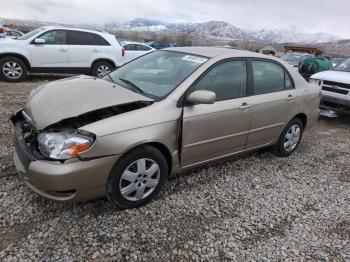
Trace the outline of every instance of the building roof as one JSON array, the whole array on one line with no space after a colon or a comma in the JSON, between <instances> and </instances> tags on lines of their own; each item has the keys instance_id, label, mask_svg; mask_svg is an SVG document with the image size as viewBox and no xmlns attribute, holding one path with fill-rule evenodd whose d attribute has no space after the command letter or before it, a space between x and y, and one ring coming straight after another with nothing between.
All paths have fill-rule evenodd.
<instances>
[{"instance_id":1,"label":"building roof","mask_svg":"<svg viewBox=\"0 0 350 262\"><path fill-rule=\"evenodd\" d=\"M284 50L283 46L278 44L272 43L270 44L268 44L264 46L261 48L260 47L260 51L262 49L266 49L267 47L271 47L278 52L284 52Z\"/></svg>"}]
</instances>

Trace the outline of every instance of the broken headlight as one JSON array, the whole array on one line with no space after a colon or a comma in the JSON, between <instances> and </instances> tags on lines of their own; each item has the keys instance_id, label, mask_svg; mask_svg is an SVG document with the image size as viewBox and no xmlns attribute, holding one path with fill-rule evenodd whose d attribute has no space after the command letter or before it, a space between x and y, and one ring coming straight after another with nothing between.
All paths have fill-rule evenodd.
<instances>
[{"instance_id":1,"label":"broken headlight","mask_svg":"<svg viewBox=\"0 0 350 262\"><path fill-rule=\"evenodd\" d=\"M78 154L87 150L88 150L94 141L93 135L87 134L83 134L77 131L63 131L61 132L47 132L39 134L38 137L39 151L45 156L54 159L60 160L64 160L74 158L78 156Z\"/></svg>"}]
</instances>

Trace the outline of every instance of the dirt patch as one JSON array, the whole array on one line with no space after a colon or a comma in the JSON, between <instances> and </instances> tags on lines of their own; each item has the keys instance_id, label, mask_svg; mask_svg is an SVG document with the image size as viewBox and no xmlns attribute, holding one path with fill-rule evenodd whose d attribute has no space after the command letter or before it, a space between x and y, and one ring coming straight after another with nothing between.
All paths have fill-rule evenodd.
<instances>
[{"instance_id":1,"label":"dirt patch","mask_svg":"<svg viewBox=\"0 0 350 262\"><path fill-rule=\"evenodd\" d=\"M16 244L20 241L25 237L26 237L31 230L33 226L34 225L27 223L29 224L26 224L16 225L8 229L4 229L3 231L0 231L0 251L4 250L10 245Z\"/></svg>"}]
</instances>

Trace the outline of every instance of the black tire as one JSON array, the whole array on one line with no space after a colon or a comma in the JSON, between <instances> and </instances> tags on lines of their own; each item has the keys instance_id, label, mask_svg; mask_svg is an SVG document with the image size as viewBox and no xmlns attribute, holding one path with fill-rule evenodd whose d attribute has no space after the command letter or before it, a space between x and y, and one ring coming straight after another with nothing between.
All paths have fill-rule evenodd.
<instances>
[{"instance_id":1,"label":"black tire","mask_svg":"<svg viewBox=\"0 0 350 262\"><path fill-rule=\"evenodd\" d=\"M133 208L141 206L151 201L151 200L159 191L166 181L168 177L168 164L166 159L162 153L154 147L148 146L142 146L131 151L118 160L112 169L109 176L107 181L106 190L107 198L117 207L122 209L129 208ZM139 200L131 200L124 197L121 192L120 188L121 183L126 182L121 178L125 170L136 161L140 159L146 159L144 158L152 160L158 165L159 169L159 182L151 193L147 196ZM140 183L135 181L125 186L126 187L134 183L133 187L142 186L142 182ZM135 198L137 193L135 188L135 194ZM132 192L129 197L133 197ZM145 193L147 188L146 186L144 191ZM142 177L139 179L143 179Z\"/></svg>"},{"instance_id":2,"label":"black tire","mask_svg":"<svg viewBox=\"0 0 350 262\"><path fill-rule=\"evenodd\" d=\"M103 67L107 67L109 70L109 72L112 72L114 68L114 67L110 62L104 61L101 61L94 63L92 67L92 75L96 77L102 77L106 74L100 75L100 71L99 70Z\"/></svg>"},{"instance_id":3,"label":"black tire","mask_svg":"<svg viewBox=\"0 0 350 262\"><path fill-rule=\"evenodd\" d=\"M0 78L8 82L18 82L22 81L26 79L28 74L28 69L24 61L16 57L8 56L9 57L4 57L0 59ZM15 75L12 77L8 75L5 70L9 68L5 66L9 64L12 65L16 65L17 73L19 67L21 72L19 76Z\"/></svg>"},{"instance_id":4,"label":"black tire","mask_svg":"<svg viewBox=\"0 0 350 262\"><path fill-rule=\"evenodd\" d=\"M290 156L298 147L302 138L303 131L304 129L303 123L299 118L295 118L291 120L285 128L280 136L278 141L274 148L275 153L279 156L284 157ZM292 126L298 126L300 129L300 135L296 145L295 146L295 147L290 150L288 150L286 149L284 144L286 139L287 132L291 129Z\"/></svg>"}]
</instances>

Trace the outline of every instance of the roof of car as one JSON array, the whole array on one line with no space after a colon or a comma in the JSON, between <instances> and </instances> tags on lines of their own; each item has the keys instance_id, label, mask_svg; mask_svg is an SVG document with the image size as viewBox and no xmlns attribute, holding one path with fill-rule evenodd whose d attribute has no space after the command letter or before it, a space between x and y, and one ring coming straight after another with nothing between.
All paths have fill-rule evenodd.
<instances>
[{"instance_id":1,"label":"roof of car","mask_svg":"<svg viewBox=\"0 0 350 262\"><path fill-rule=\"evenodd\" d=\"M57 25L59 26L45 26L42 28L47 29L60 29L73 30L77 31L88 32L102 34L109 34L108 32L104 32L93 30L81 28L69 27L61 26Z\"/></svg>"},{"instance_id":2,"label":"roof of car","mask_svg":"<svg viewBox=\"0 0 350 262\"><path fill-rule=\"evenodd\" d=\"M127 41L123 41L121 42L122 46L123 46L131 44L140 45L146 46L153 49L153 47L145 43L137 42Z\"/></svg>"},{"instance_id":3,"label":"roof of car","mask_svg":"<svg viewBox=\"0 0 350 262\"><path fill-rule=\"evenodd\" d=\"M219 47L173 47L171 48L167 48L163 50L166 50L180 52L192 54L211 58L224 55L232 55L233 57L237 57L241 56L246 57L255 57L268 58L266 57L272 58L271 56L267 56L259 53L242 50L238 49Z\"/></svg>"}]
</instances>

